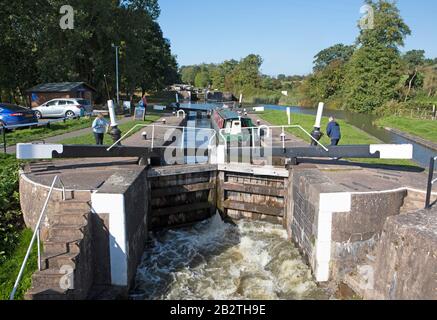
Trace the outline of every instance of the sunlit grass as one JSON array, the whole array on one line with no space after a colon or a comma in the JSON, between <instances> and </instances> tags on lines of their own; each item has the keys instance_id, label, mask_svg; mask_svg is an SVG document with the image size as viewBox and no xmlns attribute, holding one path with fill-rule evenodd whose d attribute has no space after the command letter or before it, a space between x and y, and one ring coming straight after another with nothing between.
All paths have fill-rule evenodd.
<instances>
[{"instance_id":1,"label":"sunlit grass","mask_svg":"<svg viewBox=\"0 0 437 320\"><path fill-rule=\"evenodd\" d=\"M90 133L76 137L66 139L60 142L61 144L74 145L90 145L95 144L95 138L90 127ZM132 128L136 125L143 124L147 125L152 123L158 120L161 117L157 115L149 115L146 117L146 121L135 121L133 120L129 122L122 124L117 127L121 130L123 134L128 132ZM107 145L111 145L113 142L111 136L105 133L104 144ZM131 132L130 136L136 133L141 130L141 126Z\"/></svg>"},{"instance_id":2,"label":"sunlit grass","mask_svg":"<svg viewBox=\"0 0 437 320\"><path fill-rule=\"evenodd\" d=\"M53 123L48 127L40 127L28 129L19 129L12 131L6 132L6 137L7 145L10 146L14 145L18 143L25 143L34 141L43 140L47 138L82 129L86 128L91 126L93 119L91 118L82 118L80 119L70 119L63 122L59 122Z\"/></svg>"},{"instance_id":3,"label":"sunlit grass","mask_svg":"<svg viewBox=\"0 0 437 320\"><path fill-rule=\"evenodd\" d=\"M0 265L0 300L8 300L18 274L32 237L33 233L30 229L24 229L21 234L16 248L12 254L7 259L4 263ZM31 279L32 275L37 269L37 248L35 244L33 249L16 293L15 300L23 299L26 292L31 286Z\"/></svg>"},{"instance_id":4,"label":"sunlit grass","mask_svg":"<svg viewBox=\"0 0 437 320\"><path fill-rule=\"evenodd\" d=\"M415 119L400 117L391 116L382 118L376 121L376 125L383 127L388 127L400 130L408 133L422 138L437 143L437 121Z\"/></svg>"}]
</instances>

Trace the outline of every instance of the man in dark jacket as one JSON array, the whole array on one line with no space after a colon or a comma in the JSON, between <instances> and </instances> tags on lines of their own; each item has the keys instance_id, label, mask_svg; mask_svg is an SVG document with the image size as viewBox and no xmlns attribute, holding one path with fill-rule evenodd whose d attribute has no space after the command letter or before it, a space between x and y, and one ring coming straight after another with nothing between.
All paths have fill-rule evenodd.
<instances>
[{"instance_id":1,"label":"man in dark jacket","mask_svg":"<svg viewBox=\"0 0 437 320\"><path fill-rule=\"evenodd\" d=\"M333 116L332 115L329 119L329 123L327 127L327 134L328 136L331 140L331 146L336 146L338 145L340 140L341 140L341 132L340 125L338 124Z\"/></svg>"}]
</instances>

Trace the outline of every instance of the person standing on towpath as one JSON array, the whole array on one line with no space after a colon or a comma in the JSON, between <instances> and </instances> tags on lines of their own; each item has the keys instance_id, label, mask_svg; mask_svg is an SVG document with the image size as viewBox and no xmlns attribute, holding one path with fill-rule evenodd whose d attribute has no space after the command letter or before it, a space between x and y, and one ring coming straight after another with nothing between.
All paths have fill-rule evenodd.
<instances>
[{"instance_id":1,"label":"person standing on towpath","mask_svg":"<svg viewBox=\"0 0 437 320\"><path fill-rule=\"evenodd\" d=\"M327 134L328 136L331 140L331 146L337 146L339 143L341 139L341 131L340 126L336 121L336 120L332 115L329 119L329 123L327 127Z\"/></svg>"},{"instance_id":2,"label":"person standing on towpath","mask_svg":"<svg viewBox=\"0 0 437 320\"><path fill-rule=\"evenodd\" d=\"M99 113L94 121L92 125L92 127L96 142L97 145L103 145L104 139L104 135L107 130L110 124L106 121L101 113Z\"/></svg>"}]
</instances>

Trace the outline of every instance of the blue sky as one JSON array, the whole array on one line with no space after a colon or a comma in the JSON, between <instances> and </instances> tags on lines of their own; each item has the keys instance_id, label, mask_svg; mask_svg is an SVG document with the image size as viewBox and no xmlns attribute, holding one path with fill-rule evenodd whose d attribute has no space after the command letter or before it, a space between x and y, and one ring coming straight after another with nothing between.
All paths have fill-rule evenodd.
<instances>
[{"instance_id":1,"label":"blue sky","mask_svg":"<svg viewBox=\"0 0 437 320\"><path fill-rule=\"evenodd\" d=\"M264 60L262 72L269 75L286 74L306 74L312 71L313 56L321 50L337 43L350 44L354 42L358 33L357 22L361 17L360 8L363 4L363 0L204 0L159 0L162 12L159 20L165 36L171 40L173 53L177 55L179 66L202 63L218 63L228 59L239 59L251 53L260 54ZM412 49L424 49L428 57L437 58L437 0L397 0L398 6L404 19L412 30L412 35L408 37L404 51Z\"/></svg>"}]
</instances>

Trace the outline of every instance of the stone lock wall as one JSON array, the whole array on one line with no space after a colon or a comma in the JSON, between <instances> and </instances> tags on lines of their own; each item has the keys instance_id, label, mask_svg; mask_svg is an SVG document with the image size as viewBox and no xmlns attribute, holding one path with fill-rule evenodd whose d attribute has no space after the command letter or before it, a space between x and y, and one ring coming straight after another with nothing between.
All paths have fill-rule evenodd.
<instances>
[{"instance_id":1,"label":"stone lock wall","mask_svg":"<svg viewBox=\"0 0 437 320\"><path fill-rule=\"evenodd\" d=\"M287 231L307 259L313 270L316 280L322 282L341 279L349 272L353 271L358 265L367 263L368 255L372 253L378 242L388 217L399 215L407 194L407 190L399 190L384 192L352 193L339 186L317 169L303 169L295 168L290 174L292 190L289 190L291 203L287 212Z\"/></svg>"},{"instance_id":2,"label":"stone lock wall","mask_svg":"<svg viewBox=\"0 0 437 320\"><path fill-rule=\"evenodd\" d=\"M351 209L349 212L337 213L333 214L332 227L332 274L333 278L338 279L342 278L346 273L353 271L356 266L362 264L366 264L368 260L367 256L372 255L376 245L377 245L388 217L399 215L405 198L407 195L407 190L400 190L391 192L351 194Z\"/></svg>"},{"instance_id":3,"label":"stone lock wall","mask_svg":"<svg viewBox=\"0 0 437 320\"><path fill-rule=\"evenodd\" d=\"M418 212L409 214L389 217L384 227L377 249L372 278L371 290L366 290L365 299L404 300L418 299L427 300L437 300L437 208L431 210L422 210Z\"/></svg>"}]
</instances>

